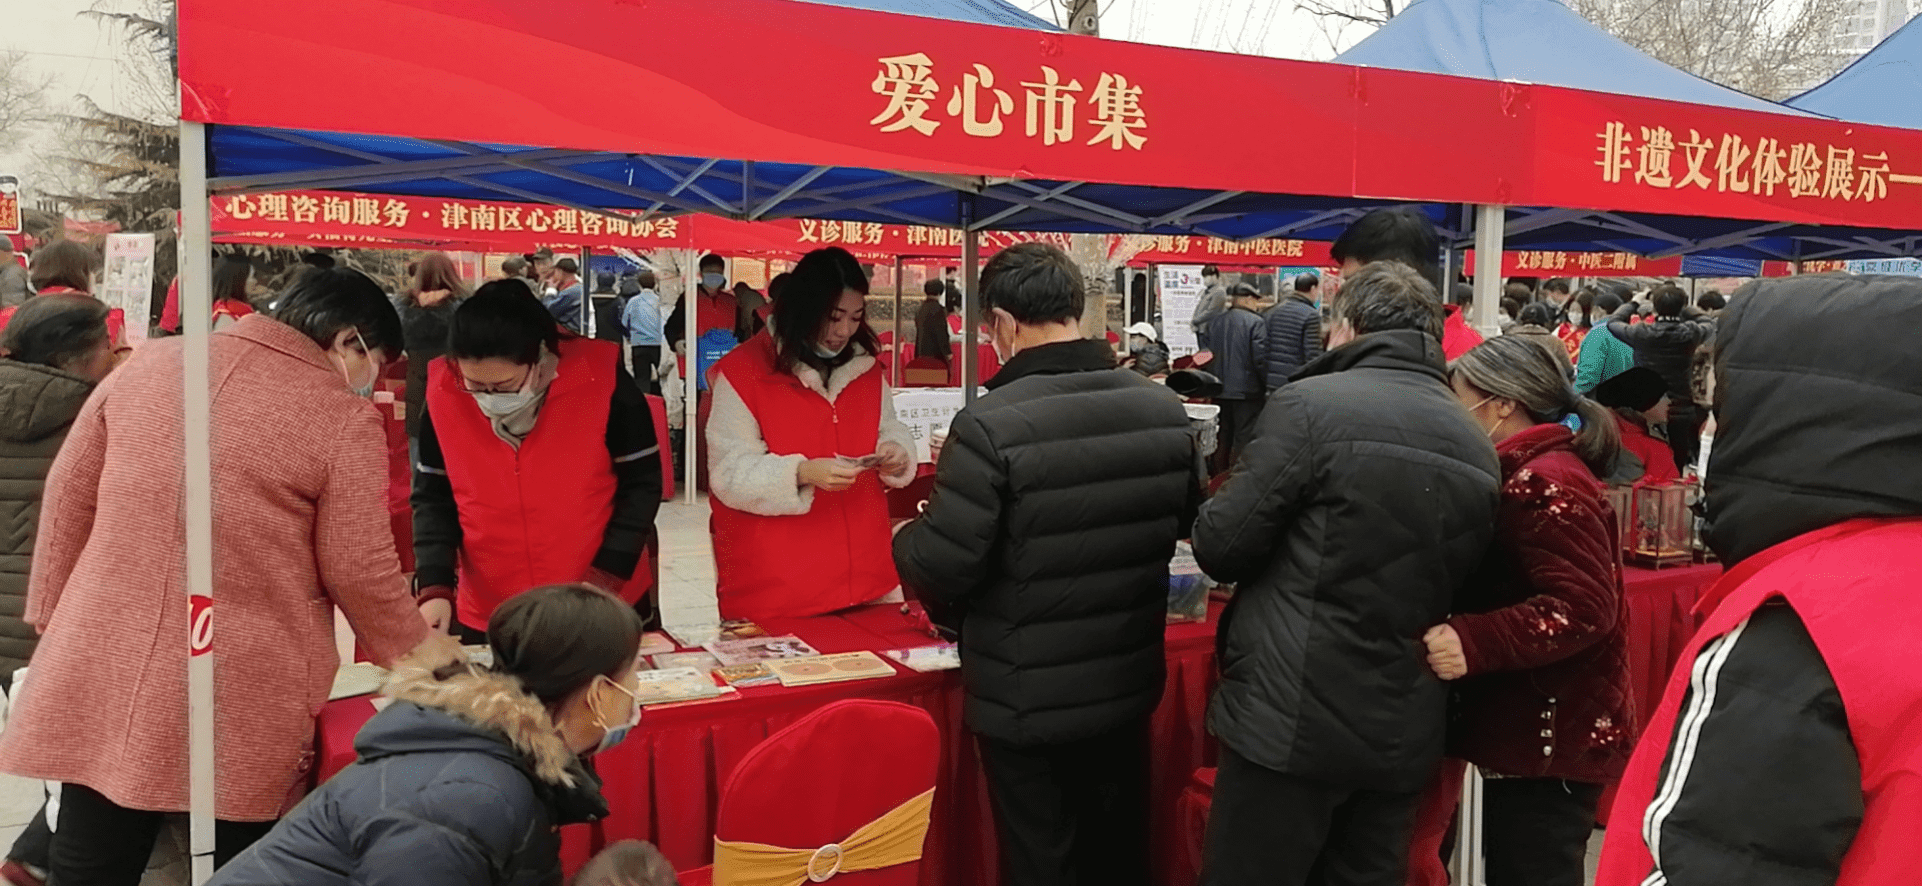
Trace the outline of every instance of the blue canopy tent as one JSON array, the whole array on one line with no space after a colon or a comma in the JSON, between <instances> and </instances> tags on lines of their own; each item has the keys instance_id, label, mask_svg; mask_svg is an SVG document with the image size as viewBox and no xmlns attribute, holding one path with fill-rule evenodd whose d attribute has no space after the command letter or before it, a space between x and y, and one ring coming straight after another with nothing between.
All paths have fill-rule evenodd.
<instances>
[{"instance_id":1,"label":"blue canopy tent","mask_svg":"<svg viewBox=\"0 0 1923 886\"><path fill-rule=\"evenodd\" d=\"M1830 113L1821 106L1795 110L1700 78L1662 63L1590 23L1559 0L1414 0L1397 16L1335 60L1339 63L1548 85L1777 114ZM1506 209L1505 243L1519 247L1572 250L1610 249L1659 258L1690 254L1755 261L1914 256L1923 251L1923 239L1917 230L1805 225L1702 217L1542 208ZM1914 129L1916 76L1911 62L1908 105ZM1459 234L1458 245L1469 245Z\"/></svg>"},{"instance_id":2,"label":"blue canopy tent","mask_svg":"<svg viewBox=\"0 0 1923 886\"><path fill-rule=\"evenodd\" d=\"M1831 79L1787 101L1787 106L1848 121L1923 130L1923 18L1912 17L1907 23Z\"/></svg>"}]
</instances>

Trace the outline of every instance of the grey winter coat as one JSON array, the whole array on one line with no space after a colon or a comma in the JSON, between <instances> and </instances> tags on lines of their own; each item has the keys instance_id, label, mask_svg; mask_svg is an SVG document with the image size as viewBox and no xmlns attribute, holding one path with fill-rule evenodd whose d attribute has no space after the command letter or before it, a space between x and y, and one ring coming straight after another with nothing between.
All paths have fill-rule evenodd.
<instances>
[{"instance_id":1,"label":"grey winter coat","mask_svg":"<svg viewBox=\"0 0 1923 886\"><path fill-rule=\"evenodd\" d=\"M1500 470L1495 450L1446 385L1441 344L1421 331L1401 330L1367 334L1309 364L1267 402L1253 440L1223 487L1202 509L1191 541L1204 572L1239 586L1217 632L1222 680L1209 708L1208 728L1237 754L1268 769L1336 785L1395 792L1417 792L1431 775L1444 749L1446 689L1426 665L1422 634L1446 619L1462 583L1479 564L1493 536Z\"/></svg>"},{"instance_id":2,"label":"grey winter coat","mask_svg":"<svg viewBox=\"0 0 1923 886\"><path fill-rule=\"evenodd\" d=\"M597 780L561 741L544 707L511 677L455 665L434 670L423 663L399 667L383 692L395 702L372 719L355 738L358 761L326 782L264 837L215 874L209 886L401 886L558 886L562 881L557 826L603 818L608 810Z\"/></svg>"},{"instance_id":3,"label":"grey winter coat","mask_svg":"<svg viewBox=\"0 0 1923 886\"><path fill-rule=\"evenodd\" d=\"M51 367L0 359L0 525L6 532L0 539L0 674L8 675L27 664L37 643L38 633L23 621L29 573L46 476L78 412L94 388L94 382Z\"/></svg>"},{"instance_id":4,"label":"grey winter coat","mask_svg":"<svg viewBox=\"0 0 1923 886\"><path fill-rule=\"evenodd\" d=\"M1265 361L1267 324L1261 315L1241 307L1233 307L1210 322L1204 342L1215 358L1206 368L1223 382L1223 390L1216 399L1242 400L1259 399L1266 394L1266 366Z\"/></svg>"}]
</instances>

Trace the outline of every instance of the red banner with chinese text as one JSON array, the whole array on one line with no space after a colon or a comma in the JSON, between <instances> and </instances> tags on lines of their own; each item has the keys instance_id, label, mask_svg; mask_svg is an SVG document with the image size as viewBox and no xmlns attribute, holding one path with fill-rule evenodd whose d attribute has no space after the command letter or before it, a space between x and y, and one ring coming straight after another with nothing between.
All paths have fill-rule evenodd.
<instances>
[{"instance_id":1,"label":"red banner with chinese text","mask_svg":"<svg viewBox=\"0 0 1923 886\"><path fill-rule=\"evenodd\" d=\"M1915 229L1923 160L1916 133L1792 115L1738 111L1551 87L1193 51L777 0L551 0L536 8L515 0L335 0L324 17L254 0L181 0L183 117L196 121L699 157L737 158L1021 179L1084 181L1203 189L1539 206ZM782 53L737 53L721 64L703 41L656 41L645 54L632 51L635 33L725 33L736 46L782 46ZM541 97L575 92L592 83L600 105L649 108L647 115L590 115ZM545 54L561 44L572 50L567 66L499 65L502 55ZM452 45L496 47L494 54L420 53L420 32ZM1245 121L1234 139L1220 136L1225 118ZM1292 137L1303 130L1328 134L1314 141ZM1436 139L1436 132L1471 133L1472 138Z\"/></svg>"}]
</instances>

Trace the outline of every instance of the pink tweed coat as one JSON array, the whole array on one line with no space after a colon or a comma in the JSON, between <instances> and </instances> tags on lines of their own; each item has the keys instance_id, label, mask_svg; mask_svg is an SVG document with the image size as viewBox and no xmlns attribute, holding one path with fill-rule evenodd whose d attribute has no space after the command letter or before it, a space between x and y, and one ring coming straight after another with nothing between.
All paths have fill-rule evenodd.
<instances>
[{"instance_id":1,"label":"pink tweed coat","mask_svg":"<svg viewBox=\"0 0 1923 886\"><path fill-rule=\"evenodd\" d=\"M315 716L326 698L339 659L333 641L332 606L341 607L371 657L385 665L425 639L427 632L400 569L386 508L386 450L381 421L372 405L347 390L340 368L303 334L273 320L251 315L212 338L217 808L221 820L262 821L277 818L299 798L308 775ZM25 619L43 631L26 687L0 739L0 771L89 786L125 808L156 811L187 810L187 603L184 590L182 346L178 339L149 342L99 387L79 414L48 478Z\"/></svg>"}]
</instances>

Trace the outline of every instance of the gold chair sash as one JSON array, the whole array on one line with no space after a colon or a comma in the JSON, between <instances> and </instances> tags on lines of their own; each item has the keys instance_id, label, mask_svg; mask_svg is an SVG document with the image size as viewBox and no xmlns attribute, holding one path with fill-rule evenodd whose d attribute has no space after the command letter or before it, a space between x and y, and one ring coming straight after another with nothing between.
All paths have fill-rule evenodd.
<instances>
[{"instance_id":1,"label":"gold chair sash","mask_svg":"<svg viewBox=\"0 0 1923 886\"><path fill-rule=\"evenodd\" d=\"M826 882L841 873L879 869L908 863L921 859L935 792L933 787L856 830L846 840L814 849L796 849L757 843L715 840L714 886L794 886Z\"/></svg>"}]
</instances>

